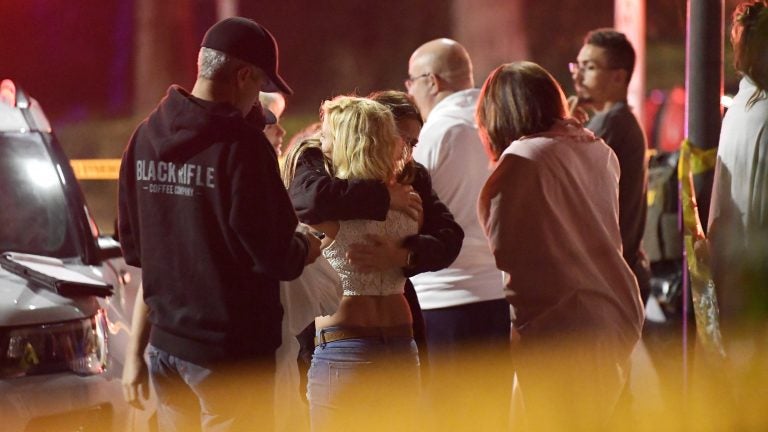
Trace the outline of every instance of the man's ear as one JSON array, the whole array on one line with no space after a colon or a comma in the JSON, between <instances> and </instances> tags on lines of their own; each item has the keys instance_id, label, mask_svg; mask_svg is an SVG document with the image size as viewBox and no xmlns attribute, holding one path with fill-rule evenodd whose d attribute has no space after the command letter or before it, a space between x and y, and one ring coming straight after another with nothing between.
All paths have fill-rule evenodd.
<instances>
[{"instance_id":1,"label":"man's ear","mask_svg":"<svg viewBox=\"0 0 768 432\"><path fill-rule=\"evenodd\" d=\"M248 81L252 79L251 75L253 72L252 68L245 66L238 68L235 74L235 79L238 89L242 89Z\"/></svg>"},{"instance_id":2,"label":"man's ear","mask_svg":"<svg viewBox=\"0 0 768 432\"><path fill-rule=\"evenodd\" d=\"M268 75L260 68L254 68L251 70L251 74L252 79L253 79L259 83L260 91L266 91L264 88L270 83L270 79Z\"/></svg>"},{"instance_id":3,"label":"man's ear","mask_svg":"<svg viewBox=\"0 0 768 432\"><path fill-rule=\"evenodd\" d=\"M434 73L430 73L426 78L427 83L426 83L429 87L429 94L436 94L446 89L446 83L438 75Z\"/></svg>"},{"instance_id":4,"label":"man's ear","mask_svg":"<svg viewBox=\"0 0 768 432\"><path fill-rule=\"evenodd\" d=\"M627 86L629 85L629 74L627 70L623 69L613 69L612 79L616 85Z\"/></svg>"}]
</instances>

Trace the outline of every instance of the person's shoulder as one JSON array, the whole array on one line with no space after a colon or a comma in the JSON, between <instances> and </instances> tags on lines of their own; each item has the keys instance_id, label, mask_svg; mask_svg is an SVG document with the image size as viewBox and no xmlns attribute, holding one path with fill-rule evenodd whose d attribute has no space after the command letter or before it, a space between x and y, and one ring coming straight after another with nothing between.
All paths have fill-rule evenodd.
<instances>
[{"instance_id":1,"label":"person's shoulder","mask_svg":"<svg viewBox=\"0 0 768 432\"><path fill-rule=\"evenodd\" d=\"M598 112L590 118L585 127L600 136L607 132L618 128L621 129L621 125L627 122L626 111L620 107L616 106L604 111Z\"/></svg>"},{"instance_id":2,"label":"person's shoulder","mask_svg":"<svg viewBox=\"0 0 768 432\"><path fill-rule=\"evenodd\" d=\"M623 103L605 112L599 113L592 118L586 126L590 130L597 136L605 140L607 144L613 148L619 145L625 145L640 144L644 146L645 140L645 136L642 127L636 117L632 112L628 105Z\"/></svg>"},{"instance_id":3,"label":"person's shoulder","mask_svg":"<svg viewBox=\"0 0 768 432\"><path fill-rule=\"evenodd\" d=\"M124 156L129 157L133 157L136 155L142 155L144 156L150 154L154 155L155 151L153 144L153 135L149 123L149 118L145 118L134 129L124 150Z\"/></svg>"},{"instance_id":4,"label":"person's shoulder","mask_svg":"<svg viewBox=\"0 0 768 432\"><path fill-rule=\"evenodd\" d=\"M423 165L413 160L414 168L414 175L412 185L416 188L424 187L428 186L431 190L431 177L427 168Z\"/></svg>"},{"instance_id":5,"label":"person's shoulder","mask_svg":"<svg viewBox=\"0 0 768 432\"><path fill-rule=\"evenodd\" d=\"M449 99L445 99L438 104L429 115L424 125L425 129L445 129L458 126L474 128L474 109L467 106L458 105L455 100ZM454 98L458 96L454 95L449 96L449 98Z\"/></svg>"},{"instance_id":6,"label":"person's shoulder","mask_svg":"<svg viewBox=\"0 0 768 432\"><path fill-rule=\"evenodd\" d=\"M625 131L625 140L634 147L646 149L646 139L645 134L641 125L634 113L631 110L629 106L624 105L621 110L617 114L616 122L618 127Z\"/></svg>"},{"instance_id":7,"label":"person's shoulder","mask_svg":"<svg viewBox=\"0 0 768 432\"><path fill-rule=\"evenodd\" d=\"M148 131L148 127L149 117L146 117L135 127L131 136L129 143L133 143L140 140L143 140L145 136Z\"/></svg>"},{"instance_id":8,"label":"person's shoulder","mask_svg":"<svg viewBox=\"0 0 768 432\"><path fill-rule=\"evenodd\" d=\"M463 142L467 140L480 141L477 129L472 123L464 121L460 119L451 119L432 124L430 127L425 126L420 137L420 144L425 143L425 144L437 142L444 144L452 144L455 142Z\"/></svg>"},{"instance_id":9,"label":"person's shoulder","mask_svg":"<svg viewBox=\"0 0 768 432\"><path fill-rule=\"evenodd\" d=\"M520 186L518 182L510 182L509 178L524 178L529 180L538 176L542 169L542 162L534 155L524 152L511 152L502 154L490 176L486 182L486 187L491 189L508 188L517 188Z\"/></svg>"},{"instance_id":10,"label":"person's shoulder","mask_svg":"<svg viewBox=\"0 0 768 432\"><path fill-rule=\"evenodd\" d=\"M432 122L436 126L446 128L457 127L476 128L474 116L465 110L459 109L454 110L446 109L437 114ZM430 123L429 120L425 126Z\"/></svg>"},{"instance_id":11,"label":"person's shoulder","mask_svg":"<svg viewBox=\"0 0 768 432\"><path fill-rule=\"evenodd\" d=\"M264 158L268 160L277 160L277 156L272 146L262 132L255 130L248 130L251 128L245 128L238 134L228 138L225 147L231 148L231 154L234 162L238 162L237 159L242 158L239 162L244 162L249 158Z\"/></svg>"},{"instance_id":12,"label":"person's shoulder","mask_svg":"<svg viewBox=\"0 0 768 432\"><path fill-rule=\"evenodd\" d=\"M509 155L535 162L545 157L552 152L557 153L559 149L560 141L551 135L538 135L523 138L512 142L507 149L503 152L502 157Z\"/></svg>"},{"instance_id":13,"label":"person's shoulder","mask_svg":"<svg viewBox=\"0 0 768 432\"><path fill-rule=\"evenodd\" d=\"M322 161L324 157L323 153L321 148L317 147L306 147L301 153L298 157L299 162L304 161Z\"/></svg>"},{"instance_id":14,"label":"person's shoulder","mask_svg":"<svg viewBox=\"0 0 768 432\"><path fill-rule=\"evenodd\" d=\"M419 162L413 161L412 163L414 164L417 175L425 174L429 177L429 172L425 166Z\"/></svg>"},{"instance_id":15,"label":"person's shoulder","mask_svg":"<svg viewBox=\"0 0 768 432\"><path fill-rule=\"evenodd\" d=\"M620 103L603 114L603 120L607 126L625 128L629 127L634 128L640 128L639 122L629 106L625 103Z\"/></svg>"}]
</instances>

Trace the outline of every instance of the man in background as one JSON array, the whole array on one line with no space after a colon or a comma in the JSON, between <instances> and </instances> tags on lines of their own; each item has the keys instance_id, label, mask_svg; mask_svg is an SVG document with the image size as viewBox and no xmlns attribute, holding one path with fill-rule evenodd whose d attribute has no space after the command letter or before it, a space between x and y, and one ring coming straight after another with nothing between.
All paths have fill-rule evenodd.
<instances>
[{"instance_id":1,"label":"man in background","mask_svg":"<svg viewBox=\"0 0 768 432\"><path fill-rule=\"evenodd\" d=\"M646 154L647 144L645 134L627 103L628 88L635 65L635 51L625 35L612 29L598 29L588 33L575 63L569 64L578 100L571 102L571 110L584 109L595 113L584 125L605 141L618 157L621 172L619 186L619 223L625 260L637 278L643 302L647 301L650 291L650 272L648 262L642 247L642 239L646 223L648 170Z\"/></svg>"},{"instance_id":2,"label":"man in background","mask_svg":"<svg viewBox=\"0 0 768 432\"><path fill-rule=\"evenodd\" d=\"M413 152L413 159L427 168L432 178L432 185L465 233L464 242L457 258L450 266L442 270L416 275L411 277L424 314L430 358L431 373L440 375L431 381L436 387L430 392L437 412L460 412L465 396L456 390L468 380L483 391L486 401L491 401L478 416L489 423L489 430L506 427L511 381L491 369L484 356L502 358L495 350L508 349L511 323L510 307L503 294L503 281L477 218L476 205L480 191L491 172L475 125L474 116L479 90L474 88L471 59L463 46L452 40L443 38L430 41L416 49L409 60L406 87L420 111L424 124ZM442 427L450 428L451 416L444 416L438 420L447 422ZM470 367L483 374L472 376Z\"/></svg>"}]
</instances>

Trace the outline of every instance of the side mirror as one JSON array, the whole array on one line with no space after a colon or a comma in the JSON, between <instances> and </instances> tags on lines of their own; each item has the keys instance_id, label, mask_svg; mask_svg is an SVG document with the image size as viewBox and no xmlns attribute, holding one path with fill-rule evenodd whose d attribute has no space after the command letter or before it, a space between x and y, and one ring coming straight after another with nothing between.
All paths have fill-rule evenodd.
<instances>
[{"instance_id":1,"label":"side mirror","mask_svg":"<svg viewBox=\"0 0 768 432\"><path fill-rule=\"evenodd\" d=\"M109 259L117 258L122 256L122 251L119 242L110 236L99 236L98 239L99 259L103 261Z\"/></svg>"}]
</instances>

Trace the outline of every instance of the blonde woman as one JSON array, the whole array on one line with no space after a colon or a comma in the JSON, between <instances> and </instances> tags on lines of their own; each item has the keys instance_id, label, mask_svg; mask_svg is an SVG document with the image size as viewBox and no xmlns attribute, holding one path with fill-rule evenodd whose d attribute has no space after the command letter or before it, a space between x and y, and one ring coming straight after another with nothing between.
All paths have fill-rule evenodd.
<instances>
[{"instance_id":1,"label":"blonde woman","mask_svg":"<svg viewBox=\"0 0 768 432\"><path fill-rule=\"evenodd\" d=\"M418 353L413 337L411 313L404 292L405 277L399 266L363 272L349 262L347 253L351 245L365 240L366 235L386 236L403 239L419 232L419 222L401 211L389 211L384 221L362 220L328 221L312 226L325 234L323 253L340 276L345 293L336 314L316 318L316 346L309 372L308 395L313 430L335 429L354 426L358 421L372 422L371 416L388 411L385 407L413 406L400 397L383 397L371 388L385 370L397 371L396 376L387 375L388 389L411 397L418 393L419 371ZM323 104L320 144L336 177L343 179L378 180L386 184L396 177L402 164L404 142L399 138L391 112L385 106L365 98L341 96ZM286 165L289 170L292 165L289 159Z\"/></svg>"}]
</instances>

